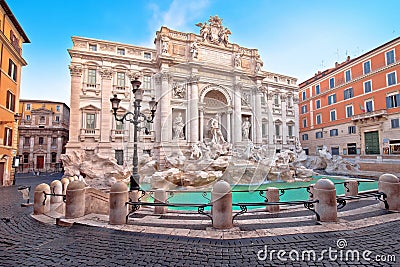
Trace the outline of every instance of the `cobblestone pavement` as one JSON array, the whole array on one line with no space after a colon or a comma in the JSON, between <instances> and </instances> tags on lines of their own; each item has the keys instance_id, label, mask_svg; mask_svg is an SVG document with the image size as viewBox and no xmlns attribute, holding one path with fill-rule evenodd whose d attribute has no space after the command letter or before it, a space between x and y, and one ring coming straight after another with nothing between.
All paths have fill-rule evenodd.
<instances>
[{"instance_id":1,"label":"cobblestone pavement","mask_svg":"<svg viewBox=\"0 0 400 267\"><path fill-rule=\"evenodd\" d=\"M31 218L32 207L24 208L19 206L23 199L17 191L17 186L0 188L0 266L286 266L400 266L400 221L392 222L352 231L290 235L273 237L230 240L219 240L124 232L107 229L76 225L69 227L43 224ZM33 185L39 181L51 181L53 177L35 177L36 181L30 178L21 178L17 180L17 184ZM396 257L396 261L387 258L392 255ZM353 255L356 259L358 251L360 260L353 260ZM376 261L385 258L386 262Z\"/></svg>"}]
</instances>

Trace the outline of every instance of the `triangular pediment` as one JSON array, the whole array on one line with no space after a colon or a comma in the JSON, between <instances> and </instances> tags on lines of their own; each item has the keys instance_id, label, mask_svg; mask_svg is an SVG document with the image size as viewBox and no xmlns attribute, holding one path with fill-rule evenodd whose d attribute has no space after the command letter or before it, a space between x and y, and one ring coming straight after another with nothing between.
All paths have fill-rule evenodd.
<instances>
[{"instance_id":1,"label":"triangular pediment","mask_svg":"<svg viewBox=\"0 0 400 267\"><path fill-rule=\"evenodd\" d=\"M91 105L87 105L80 108L80 110L96 111L100 111L101 110L100 108L90 104Z\"/></svg>"}]
</instances>

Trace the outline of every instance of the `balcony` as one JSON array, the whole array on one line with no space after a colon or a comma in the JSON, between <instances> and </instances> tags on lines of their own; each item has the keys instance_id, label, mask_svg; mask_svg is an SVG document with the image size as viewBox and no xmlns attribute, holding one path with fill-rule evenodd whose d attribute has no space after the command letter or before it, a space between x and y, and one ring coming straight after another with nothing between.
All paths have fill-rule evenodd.
<instances>
[{"instance_id":1,"label":"balcony","mask_svg":"<svg viewBox=\"0 0 400 267\"><path fill-rule=\"evenodd\" d=\"M114 85L113 86L112 94L114 95L117 94L124 94L124 96L126 99L129 95L130 91L128 86L124 86Z\"/></svg>"},{"instance_id":2,"label":"balcony","mask_svg":"<svg viewBox=\"0 0 400 267\"><path fill-rule=\"evenodd\" d=\"M295 115L294 109L290 108L289 107L286 111L286 116L292 117L296 116Z\"/></svg>"},{"instance_id":3,"label":"balcony","mask_svg":"<svg viewBox=\"0 0 400 267\"><path fill-rule=\"evenodd\" d=\"M287 143L295 143L296 141L296 137L294 136L286 136Z\"/></svg>"},{"instance_id":4,"label":"balcony","mask_svg":"<svg viewBox=\"0 0 400 267\"><path fill-rule=\"evenodd\" d=\"M282 110L281 107L278 107L274 106L273 109L273 114L276 115L281 115L282 114Z\"/></svg>"},{"instance_id":5,"label":"balcony","mask_svg":"<svg viewBox=\"0 0 400 267\"><path fill-rule=\"evenodd\" d=\"M274 144L281 144L282 142L282 136L280 135L274 135Z\"/></svg>"},{"instance_id":6,"label":"balcony","mask_svg":"<svg viewBox=\"0 0 400 267\"><path fill-rule=\"evenodd\" d=\"M355 122L360 121L364 121L369 119L376 120L374 119L386 118L387 116L387 110L385 109L381 109L383 110L378 110L364 113L352 116L351 120Z\"/></svg>"},{"instance_id":7,"label":"balcony","mask_svg":"<svg viewBox=\"0 0 400 267\"><path fill-rule=\"evenodd\" d=\"M85 83L83 86L82 91L85 96L87 93L88 92L93 92L97 95L101 94L100 93L100 84L91 84Z\"/></svg>"},{"instance_id":8,"label":"balcony","mask_svg":"<svg viewBox=\"0 0 400 267\"><path fill-rule=\"evenodd\" d=\"M128 130L118 129L112 129L111 132L111 141L114 142L118 139L122 139L126 142L128 140L127 131Z\"/></svg>"},{"instance_id":9,"label":"balcony","mask_svg":"<svg viewBox=\"0 0 400 267\"><path fill-rule=\"evenodd\" d=\"M94 138L95 141L99 141L100 135L100 129L81 129L80 132L80 141L84 141L86 137L87 138Z\"/></svg>"}]
</instances>

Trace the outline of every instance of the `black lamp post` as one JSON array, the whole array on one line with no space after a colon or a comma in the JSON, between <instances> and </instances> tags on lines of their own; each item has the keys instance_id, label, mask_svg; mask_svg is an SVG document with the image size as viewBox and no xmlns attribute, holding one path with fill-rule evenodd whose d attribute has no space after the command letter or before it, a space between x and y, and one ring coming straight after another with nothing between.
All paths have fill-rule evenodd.
<instances>
[{"instance_id":1,"label":"black lamp post","mask_svg":"<svg viewBox=\"0 0 400 267\"><path fill-rule=\"evenodd\" d=\"M134 126L134 144L133 165L132 174L130 178L130 191L136 190L140 190L139 183L140 176L138 173L138 165L137 142L137 133L142 129L137 125L144 121L151 123L153 123L157 106L157 101L156 103L154 96L150 102L149 100L149 104L151 111L151 116L149 119L147 116L140 112L141 105L140 104L142 100L143 96L143 89L140 89L141 82L136 78L133 80L131 82L133 88L132 91L135 97L134 104L134 112L127 112L120 118L117 117L117 110L119 106L120 101L116 94L110 100L112 105L113 113L115 120L123 123L126 121L132 123ZM148 133L149 131L146 127L144 132Z\"/></svg>"}]
</instances>

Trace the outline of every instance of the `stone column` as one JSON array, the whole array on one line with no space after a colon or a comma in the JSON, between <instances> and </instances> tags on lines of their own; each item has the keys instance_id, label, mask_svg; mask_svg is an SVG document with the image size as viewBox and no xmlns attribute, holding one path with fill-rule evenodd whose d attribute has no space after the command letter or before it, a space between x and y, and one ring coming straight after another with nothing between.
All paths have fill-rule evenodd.
<instances>
[{"instance_id":1,"label":"stone column","mask_svg":"<svg viewBox=\"0 0 400 267\"><path fill-rule=\"evenodd\" d=\"M60 157L62 153L62 137L60 136L58 137L57 138L57 152L56 161L58 162L60 161Z\"/></svg>"},{"instance_id":2,"label":"stone column","mask_svg":"<svg viewBox=\"0 0 400 267\"><path fill-rule=\"evenodd\" d=\"M85 185L83 182L79 181L72 181L68 186L66 193L66 199L65 218L67 219L71 219L81 217L85 215Z\"/></svg>"},{"instance_id":3,"label":"stone column","mask_svg":"<svg viewBox=\"0 0 400 267\"><path fill-rule=\"evenodd\" d=\"M400 179L394 175L392 174L384 174L379 177L378 187L378 191L381 192L385 193L387 197L387 202L389 206L389 210L394 211L400 211ZM381 207L384 208L384 204L382 202Z\"/></svg>"},{"instance_id":4,"label":"stone column","mask_svg":"<svg viewBox=\"0 0 400 267\"><path fill-rule=\"evenodd\" d=\"M62 185L61 181L57 180L55 180L51 182L50 187L51 193L58 194L56 195L61 195L62 193ZM61 196L51 196L50 198L50 202L53 203L62 203L63 201L63 197Z\"/></svg>"},{"instance_id":5,"label":"stone column","mask_svg":"<svg viewBox=\"0 0 400 267\"><path fill-rule=\"evenodd\" d=\"M275 187L268 187L266 191L266 198L268 201L269 202L279 202L280 199L279 194L279 189ZM272 212L279 212L280 210L280 206L278 205L267 205L266 208L267 211Z\"/></svg>"},{"instance_id":6,"label":"stone column","mask_svg":"<svg viewBox=\"0 0 400 267\"><path fill-rule=\"evenodd\" d=\"M226 181L221 180L214 184L211 194L212 194L212 202L213 206L212 209L213 227L219 229L227 229L232 228L233 224L232 223L232 194L230 185Z\"/></svg>"},{"instance_id":7,"label":"stone column","mask_svg":"<svg viewBox=\"0 0 400 267\"><path fill-rule=\"evenodd\" d=\"M202 106L199 111L200 115L200 141L203 142L204 136L204 109Z\"/></svg>"},{"instance_id":8,"label":"stone column","mask_svg":"<svg viewBox=\"0 0 400 267\"><path fill-rule=\"evenodd\" d=\"M44 214L50 211L50 198L51 197L47 196L45 201L45 196L43 192L47 193L45 194L50 194L50 186L44 183L43 183L36 186L34 192L34 215L37 215Z\"/></svg>"},{"instance_id":9,"label":"stone column","mask_svg":"<svg viewBox=\"0 0 400 267\"><path fill-rule=\"evenodd\" d=\"M154 203L166 203L168 194L165 190L161 189L156 189L154 195ZM167 212L168 208L169 207L160 206L156 206L154 210L154 213L157 214L164 214Z\"/></svg>"},{"instance_id":10,"label":"stone column","mask_svg":"<svg viewBox=\"0 0 400 267\"><path fill-rule=\"evenodd\" d=\"M315 210L320 216L320 221L325 222L337 222L337 210L336 191L335 186L332 181L328 179L322 178L324 179L319 179L316 183L314 187L314 194L315 199L319 201L315 206Z\"/></svg>"},{"instance_id":11,"label":"stone column","mask_svg":"<svg viewBox=\"0 0 400 267\"><path fill-rule=\"evenodd\" d=\"M231 116L232 112L231 108L229 108L226 114L227 114L227 140L225 140L229 143L231 143L231 134L232 136L231 129Z\"/></svg>"},{"instance_id":12,"label":"stone column","mask_svg":"<svg viewBox=\"0 0 400 267\"><path fill-rule=\"evenodd\" d=\"M345 190L345 195L348 196L357 196L358 194L358 181L354 180L349 180L344 183Z\"/></svg>"},{"instance_id":13,"label":"stone column","mask_svg":"<svg viewBox=\"0 0 400 267\"><path fill-rule=\"evenodd\" d=\"M71 89L70 112L71 110L70 116L69 139L69 143L79 143L79 138L81 126L81 114L79 105L80 101L80 94L82 86L82 80L81 82L82 72L82 66L78 65L72 65L71 63L70 67L71 83Z\"/></svg>"},{"instance_id":14,"label":"stone column","mask_svg":"<svg viewBox=\"0 0 400 267\"><path fill-rule=\"evenodd\" d=\"M233 143L235 144L242 141L242 135L241 126L242 122L241 113L241 91L242 87L240 83L235 84L234 99L234 112L233 139Z\"/></svg>"},{"instance_id":15,"label":"stone column","mask_svg":"<svg viewBox=\"0 0 400 267\"><path fill-rule=\"evenodd\" d=\"M45 168L47 172L50 168L51 166L51 150L52 138L53 137L49 136L47 138L47 145L46 158L46 162L45 163L46 165Z\"/></svg>"},{"instance_id":16,"label":"stone column","mask_svg":"<svg viewBox=\"0 0 400 267\"><path fill-rule=\"evenodd\" d=\"M262 112L261 101L262 93L257 90L259 89L256 89L255 102L255 113L254 111L255 116L254 120L255 140L252 141L257 144L259 144L258 145L262 143Z\"/></svg>"},{"instance_id":17,"label":"stone column","mask_svg":"<svg viewBox=\"0 0 400 267\"><path fill-rule=\"evenodd\" d=\"M199 139L199 116L198 105L199 99L198 84L199 76L195 75L191 75L191 90L190 95L191 97L189 103L190 107L189 112L190 115L189 120L190 125L189 142L193 142L194 143L198 141Z\"/></svg>"},{"instance_id":18,"label":"stone column","mask_svg":"<svg viewBox=\"0 0 400 267\"><path fill-rule=\"evenodd\" d=\"M111 146L110 143L110 137L112 126L112 119L111 104L110 100L112 97L111 93L112 87L111 81L113 72L110 68L104 68L100 70L102 80L101 81L101 103L100 120L96 120L100 123L95 127L100 129L99 153L105 155L109 155Z\"/></svg>"},{"instance_id":19,"label":"stone column","mask_svg":"<svg viewBox=\"0 0 400 267\"><path fill-rule=\"evenodd\" d=\"M172 131L171 122L171 116L170 95L171 93L169 89L169 73L166 71L162 71L160 74L162 79L161 84L161 97L160 102L161 110L160 108L161 128L158 130L161 131L161 142L168 142L172 139L171 136Z\"/></svg>"},{"instance_id":20,"label":"stone column","mask_svg":"<svg viewBox=\"0 0 400 267\"><path fill-rule=\"evenodd\" d=\"M282 142L284 144L288 144L288 126L286 122L286 115L287 110L286 99L286 95L281 95L281 106L282 114L281 118L282 122L282 130L281 128Z\"/></svg>"},{"instance_id":21,"label":"stone column","mask_svg":"<svg viewBox=\"0 0 400 267\"><path fill-rule=\"evenodd\" d=\"M126 222L126 217L128 213L128 205L127 207L126 203L128 200L128 189L127 185L123 182L120 181L112 185L110 191L109 214L109 223L112 225L118 225L125 224Z\"/></svg>"}]
</instances>

